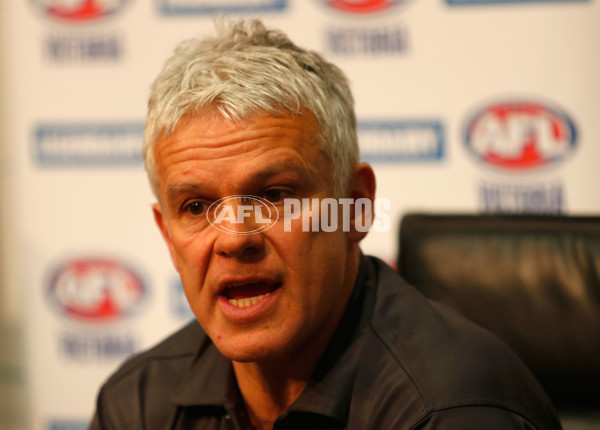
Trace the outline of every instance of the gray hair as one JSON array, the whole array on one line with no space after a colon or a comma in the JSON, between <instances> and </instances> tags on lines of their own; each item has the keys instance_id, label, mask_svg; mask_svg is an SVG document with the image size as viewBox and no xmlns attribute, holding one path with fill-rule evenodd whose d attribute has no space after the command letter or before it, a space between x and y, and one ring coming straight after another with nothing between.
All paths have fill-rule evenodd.
<instances>
[{"instance_id":1,"label":"gray hair","mask_svg":"<svg viewBox=\"0 0 600 430\"><path fill-rule=\"evenodd\" d=\"M331 162L336 195L344 195L352 171L359 159L353 99L346 76L338 67L328 62L320 54L297 47L282 31L266 28L261 21L252 19L234 22L216 21L217 37L184 41L177 47L152 85L144 136L143 157L153 191L159 197L153 146L155 142L172 134L181 118L208 108L229 119L248 119L260 113L281 114L300 114L306 109L314 114L320 125L319 145Z\"/></svg>"}]
</instances>

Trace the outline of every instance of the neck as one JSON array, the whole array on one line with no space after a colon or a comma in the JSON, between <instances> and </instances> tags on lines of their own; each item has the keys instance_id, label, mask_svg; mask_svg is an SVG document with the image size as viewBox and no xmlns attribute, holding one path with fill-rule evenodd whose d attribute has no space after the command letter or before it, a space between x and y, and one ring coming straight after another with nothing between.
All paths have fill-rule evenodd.
<instances>
[{"instance_id":1,"label":"neck","mask_svg":"<svg viewBox=\"0 0 600 430\"><path fill-rule=\"evenodd\" d=\"M240 391L242 395L250 421L256 430L272 429L275 420L288 409L291 404L298 398L306 386L310 377L311 372L308 368L308 363L301 363L302 369L291 363L284 366L279 362L259 363L246 363L234 362L233 366ZM295 372L290 372L291 368Z\"/></svg>"}]
</instances>

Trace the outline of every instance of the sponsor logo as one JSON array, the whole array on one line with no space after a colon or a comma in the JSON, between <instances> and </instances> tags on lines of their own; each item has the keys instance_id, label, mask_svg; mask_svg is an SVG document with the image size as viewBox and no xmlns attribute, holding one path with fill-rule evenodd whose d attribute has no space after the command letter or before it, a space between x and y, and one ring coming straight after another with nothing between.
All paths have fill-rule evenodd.
<instances>
[{"instance_id":1,"label":"sponsor logo","mask_svg":"<svg viewBox=\"0 0 600 430\"><path fill-rule=\"evenodd\" d=\"M89 426L89 421L87 420L58 419L57 419L48 422L45 428L48 430L88 430Z\"/></svg>"},{"instance_id":2,"label":"sponsor logo","mask_svg":"<svg viewBox=\"0 0 600 430\"><path fill-rule=\"evenodd\" d=\"M498 169L515 172L536 170L562 161L573 152L576 142L576 130L573 122L566 114L555 108L539 103L524 101L509 101L489 105L475 113L467 123L464 140L468 149L480 162Z\"/></svg>"},{"instance_id":3,"label":"sponsor logo","mask_svg":"<svg viewBox=\"0 0 600 430\"><path fill-rule=\"evenodd\" d=\"M44 45L44 51L48 60L58 63L91 63L101 61L115 61L122 57L123 53L123 43L120 36L111 32L106 33L86 34L74 34L56 33L50 34L45 38Z\"/></svg>"},{"instance_id":4,"label":"sponsor logo","mask_svg":"<svg viewBox=\"0 0 600 430\"><path fill-rule=\"evenodd\" d=\"M34 132L34 157L38 164L45 167L61 166L98 166L137 165L142 163L141 154L144 127L142 123L119 123L93 124L45 124L37 126Z\"/></svg>"},{"instance_id":5,"label":"sponsor logo","mask_svg":"<svg viewBox=\"0 0 600 430\"><path fill-rule=\"evenodd\" d=\"M438 161L444 158L444 127L440 121L361 121L358 125L358 138L361 149L361 155L364 161L382 163L404 163Z\"/></svg>"},{"instance_id":6,"label":"sponsor logo","mask_svg":"<svg viewBox=\"0 0 600 430\"><path fill-rule=\"evenodd\" d=\"M62 64L75 63L90 63L105 62L114 63L123 56L125 50L122 34L113 30L97 26L93 31L88 31L89 25L83 31L80 26L88 24L95 24L108 18L117 15L130 0L29 0L42 15L50 21L65 24L59 28L53 28L42 40L42 50L46 61ZM75 26L77 30L72 30Z\"/></svg>"},{"instance_id":7,"label":"sponsor logo","mask_svg":"<svg viewBox=\"0 0 600 430\"><path fill-rule=\"evenodd\" d=\"M79 258L64 262L53 271L48 287L47 296L53 308L66 317L78 321L95 323L116 321L131 315L137 310L147 294L146 288L140 276L130 267L119 261L107 258Z\"/></svg>"},{"instance_id":8,"label":"sponsor logo","mask_svg":"<svg viewBox=\"0 0 600 430\"><path fill-rule=\"evenodd\" d=\"M128 0L30 0L36 8L46 16L53 20L68 23L83 23L94 22L105 18L114 15L121 10Z\"/></svg>"},{"instance_id":9,"label":"sponsor logo","mask_svg":"<svg viewBox=\"0 0 600 430\"><path fill-rule=\"evenodd\" d=\"M409 49L409 32L406 24L389 24L385 25L379 24L370 26L360 25L338 25L339 20L324 31L324 45L330 54L344 56L372 56L377 55L386 57L403 54ZM349 16L359 18L367 18L389 12L398 7L405 4L408 0L319 0L320 3L330 10Z\"/></svg>"},{"instance_id":10,"label":"sponsor logo","mask_svg":"<svg viewBox=\"0 0 600 430\"><path fill-rule=\"evenodd\" d=\"M176 317L182 319L186 320L196 318L192 311L186 298L184 290L181 281L177 276L171 284L170 295L170 301L172 314Z\"/></svg>"},{"instance_id":11,"label":"sponsor logo","mask_svg":"<svg viewBox=\"0 0 600 430\"><path fill-rule=\"evenodd\" d=\"M328 7L349 14L369 14L383 12L387 11L399 5L406 3L406 0L319 0Z\"/></svg>"},{"instance_id":12,"label":"sponsor logo","mask_svg":"<svg viewBox=\"0 0 600 430\"><path fill-rule=\"evenodd\" d=\"M157 4L160 12L165 15L210 15L218 13L260 13L281 11L287 8L287 0L157 0Z\"/></svg>"},{"instance_id":13,"label":"sponsor logo","mask_svg":"<svg viewBox=\"0 0 600 430\"><path fill-rule=\"evenodd\" d=\"M447 4L451 6L455 6L468 5L470 6L475 5L503 4L528 3L551 2L560 2L585 1L589 0L446 0Z\"/></svg>"},{"instance_id":14,"label":"sponsor logo","mask_svg":"<svg viewBox=\"0 0 600 430\"><path fill-rule=\"evenodd\" d=\"M498 183L487 181L482 181L479 185L479 199L482 212L490 213L511 213L534 214L561 214L565 213L565 191L562 183L555 181L547 183L521 184L516 184Z\"/></svg>"},{"instance_id":15,"label":"sponsor logo","mask_svg":"<svg viewBox=\"0 0 600 430\"><path fill-rule=\"evenodd\" d=\"M365 55L388 55L402 54L408 49L408 30L403 26L395 26L371 28L360 27L350 28L332 28L328 29L325 35L326 46L328 51L333 54L348 56Z\"/></svg>"},{"instance_id":16,"label":"sponsor logo","mask_svg":"<svg viewBox=\"0 0 600 430\"><path fill-rule=\"evenodd\" d=\"M79 362L115 361L119 361L139 351L139 341L137 337L130 333L121 333L112 331L108 333L103 333L95 330L86 332L82 331L78 332L66 331L59 335L58 343L61 354L67 359Z\"/></svg>"}]
</instances>

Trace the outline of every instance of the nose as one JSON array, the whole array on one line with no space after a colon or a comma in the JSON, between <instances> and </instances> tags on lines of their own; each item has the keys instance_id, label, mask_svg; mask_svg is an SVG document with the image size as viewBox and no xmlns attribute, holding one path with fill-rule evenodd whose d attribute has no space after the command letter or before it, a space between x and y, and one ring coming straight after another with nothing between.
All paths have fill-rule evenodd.
<instances>
[{"instance_id":1,"label":"nose","mask_svg":"<svg viewBox=\"0 0 600 430\"><path fill-rule=\"evenodd\" d=\"M223 200L215 209L213 213L209 213L211 223L219 232L214 244L214 250L217 255L224 257L248 260L260 257L264 254L265 240L261 230L265 221L261 217L260 205L256 206L253 198L245 198L245 196L232 196Z\"/></svg>"},{"instance_id":2,"label":"nose","mask_svg":"<svg viewBox=\"0 0 600 430\"><path fill-rule=\"evenodd\" d=\"M240 260L250 260L262 257L264 254L265 247L263 234L260 232L249 233L242 228L239 232L229 232L219 231L218 236L214 244L215 253L220 256L227 258L234 258Z\"/></svg>"}]
</instances>

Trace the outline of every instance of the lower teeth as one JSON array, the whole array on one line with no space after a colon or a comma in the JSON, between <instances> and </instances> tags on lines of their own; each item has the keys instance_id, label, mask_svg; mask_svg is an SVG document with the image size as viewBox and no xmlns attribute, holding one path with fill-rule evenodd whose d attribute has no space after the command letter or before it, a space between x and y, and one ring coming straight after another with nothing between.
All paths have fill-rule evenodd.
<instances>
[{"instance_id":1,"label":"lower teeth","mask_svg":"<svg viewBox=\"0 0 600 430\"><path fill-rule=\"evenodd\" d=\"M242 299L236 299L232 298L228 299L229 303L237 307L242 308L253 305L257 303L269 295L271 293L267 293L265 294L253 297Z\"/></svg>"}]
</instances>

